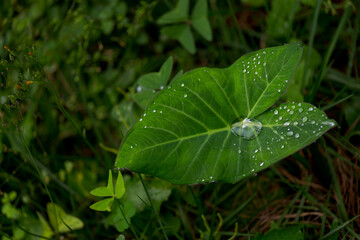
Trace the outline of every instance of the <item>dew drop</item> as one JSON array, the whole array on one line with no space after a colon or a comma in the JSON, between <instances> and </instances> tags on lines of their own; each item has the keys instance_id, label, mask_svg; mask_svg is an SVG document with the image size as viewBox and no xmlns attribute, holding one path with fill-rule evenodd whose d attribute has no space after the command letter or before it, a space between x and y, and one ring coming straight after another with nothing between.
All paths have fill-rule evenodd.
<instances>
[{"instance_id":1,"label":"dew drop","mask_svg":"<svg viewBox=\"0 0 360 240\"><path fill-rule=\"evenodd\" d=\"M283 150L284 146L284 145L282 145L281 147Z\"/></svg>"},{"instance_id":2,"label":"dew drop","mask_svg":"<svg viewBox=\"0 0 360 240\"><path fill-rule=\"evenodd\" d=\"M131 150L133 147L134 146L130 146Z\"/></svg>"},{"instance_id":3,"label":"dew drop","mask_svg":"<svg viewBox=\"0 0 360 240\"><path fill-rule=\"evenodd\" d=\"M246 69L244 69L243 72L244 74L246 71Z\"/></svg>"},{"instance_id":4,"label":"dew drop","mask_svg":"<svg viewBox=\"0 0 360 240\"><path fill-rule=\"evenodd\" d=\"M294 134L293 131L289 131L288 133L287 131L287 136L292 136Z\"/></svg>"},{"instance_id":5,"label":"dew drop","mask_svg":"<svg viewBox=\"0 0 360 240\"><path fill-rule=\"evenodd\" d=\"M141 117L139 121L142 121L143 119Z\"/></svg>"},{"instance_id":6,"label":"dew drop","mask_svg":"<svg viewBox=\"0 0 360 240\"><path fill-rule=\"evenodd\" d=\"M155 113L156 111L154 108L153 112Z\"/></svg>"},{"instance_id":7,"label":"dew drop","mask_svg":"<svg viewBox=\"0 0 360 240\"><path fill-rule=\"evenodd\" d=\"M294 138L295 136L295 138L299 138L299 134L295 134Z\"/></svg>"},{"instance_id":8,"label":"dew drop","mask_svg":"<svg viewBox=\"0 0 360 240\"><path fill-rule=\"evenodd\" d=\"M264 162L261 162L260 165L260 167L264 165Z\"/></svg>"},{"instance_id":9,"label":"dew drop","mask_svg":"<svg viewBox=\"0 0 360 240\"><path fill-rule=\"evenodd\" d=\"M279 88L278 90L279 94L281 91Z\"/></svg>"},{"instance_id":10,"label":"dew drop","mask_svg":"<svg viewBox=\"0 0 360 240\"><path fill-rule=\"evenodd\" d=\"M275 110L274 113L276 116L278 114L278 110Z\"/></svg>"},{"instance_id":11,"label":"dew drop","mask_svg":"<svg viewBox=\"0 0 360 240\"><path fill-rule=\"evenodd\" d=\"M241 154L241 150L239 148L238 153L239 154Z\"/></svg>"},{"instance_id":12,"label":"dew drop","mask_svg":"<svg viewBox=\"0 0 360 240\"><path fill-rule=\"evenodd\" d=\"M184 98L187 98L187 94L184 94Z\"/></svg>"},{"instance_id":13,"label":"dew drop","mask_svg":"<svg viewBox=\"0 0 360 240\"><path fill-rule=\"evenodd\" d=\"M235 120L231 126L231 129L232 133L238 136L248 140L256 138L260 133L262 128L262 123L259 121L255 119L241 118L239 118Z\"/></svg>"},{"instance_id":14,"label":"dew drop","mask_svg":"<svg viewBox=\"0 0 360 240\"><path fill-rule=\"evenodd\" d=\"M334 122L330 120L329 121L325 121L321 123L324 125L335 126L335 122Z\"/></svg>"},{"instance_id":15,"label":"dew drop","mask_svg":"<svg viewBox=\"0 0 360 240\"><path fill-rule=\"evenodd\" d=\"M286 122L282 125L287 126L291 125L290 124L290 122Z\"/></svg>"},{"instance_id":16,"label":"dew drop","mask_svg":"<svg viewBox=\"0 0 360 240\"><path fill-rule=\"evenodd\" d=\"M307 117L303 117L302 120L304 122L305 122L309 119Z\"/></svg>"},{"instance_id":17,"label":"dew drop","mask_svg":"<svg viewBox=\"0 0 360 240\"><path fill-rule=\"evenodd\" d=\"M291 111L289 112L291 116L294 112L292 111Z\"/></svg>"},{"instance_id":18,"label":"dew drop","mask_svg":"<svg viewBox=\"0 0 360 240\"><path fill-rule=\"evenodd\" d=\"M298 112L299 111L301 114L303 112L303 108L299 108Z\"/></svg>"},{"instance_id":19,"label":"dew drop","mask_svg":"<svg viewBox=\"0 0 360 240\"><path fill-rule=\"evenodd\" d=\"M182 82L181 87L184 87L184 83L183 84Z\"/></svg>"},{"instance_id":20,"label":"dew drop","mask_svg":"<svg viewBox=\"0 0 360 240\"><path fill-rule=\"evenodd\" d=\"M281 117L280 115L279 120L282 120L282 116Z\"/></svg>"},{"instance_id":21,"label":"dew drop","mask_svg":"<svg viewBox=\"0 0 360 240\"><path fill-rule=\"evenodd\" d=\"M258 149L256 149L255 152L256 154L258 151Z\"/></svg>"},{"instance_id":22,"label":"dew drop","mask_svg":"<svg viewBox=\"0 0 360 240\"><path fill-rule=\"evenodd\" d=\"M292 124L295 126L299 125L298 124L298 122L296 121Z\"/></svg>"},{"instance_id":23,"label":"dew drop","mask_svg":"<svg viewBox=\"0 0 360 240\"><path fill-rule=\"evenodd\" d=\"M309 111L313 111L313 108L311 107L307 110Z\"/></svg>"}]
</instances>

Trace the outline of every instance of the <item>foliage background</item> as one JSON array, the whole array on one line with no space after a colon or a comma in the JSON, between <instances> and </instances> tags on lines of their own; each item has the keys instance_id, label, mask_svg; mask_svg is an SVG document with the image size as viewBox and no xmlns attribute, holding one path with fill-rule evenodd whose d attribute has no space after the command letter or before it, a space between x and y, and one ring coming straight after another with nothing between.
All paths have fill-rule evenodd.
<instances>
[{"instance_id":1,"label":"foliage background","mask_svg":"<svg viewBox=\"0 0 360 240\"><path fill-rule=\"evenodd\" d=\"M339 123L339 128L333 130L315 143L257 175L233 185L221 183L191 186L175 186L160 180L146 177L146 184L164 223L169 237L175 239L207 238L221 222L215 213L220 214L223 219L220 230L215 237L222 239L233 235L238 224L238 238L251 237L269 230L293 225L300 226L306 239L318 239L322 237L359 239L360 220L356 217L360 214L358 175L360 102L359 63L359 1L272 0L240 1L208 1L208 16L213 37L206 39L193 28L191 21L184 21L190 26L196 48L193 54L187 46L189 39L182 44L170 37L158 19L165 13L175 8L177 1L136 1L106 0L102 1L4 0L0 12L0 105L0 196L1 200L0 233L3 239L40 239L36 234L47 238L84 239L114 239L121 234L130 240L133 236L121 214L115 210L111 213L96 212L87 208L97 199L88 194L94 187L106 185L108 169L112 169L118 148L125 133L138 119L144 108L143 100L139 100L138 78L150 72L157 72L170 55L175 59L171 78L181 70L187 71L200 66L225 67L249 51L299 40L305 43L304 58L282 101L308 101L321 108ZM123 201L125 213L140 236L145 239L163 238L138 177L129 173L124 173L127 192ZM57 232L45 207L52 200L67 213L77 218L72 227L79 230ZM202 214L210 224L207 230ZM191 11L197 1L190 1ZM317 8L320 15L315 19Z\"/></svg>"}]
</instances>

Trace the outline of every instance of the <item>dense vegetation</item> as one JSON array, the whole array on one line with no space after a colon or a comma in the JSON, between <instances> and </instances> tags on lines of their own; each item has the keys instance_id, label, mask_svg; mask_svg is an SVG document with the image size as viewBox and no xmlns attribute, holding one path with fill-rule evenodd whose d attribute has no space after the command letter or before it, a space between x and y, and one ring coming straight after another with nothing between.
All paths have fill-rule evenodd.
<instances>
[{"instance_id":1,"label":"dense vegetation","mask_svg":"<svg viewBox=\"0 0 360 240\"><path fill-rule=\"evenodd\" d=\"M359 0L244 0L240 1L192 0L134 1L108 0L100 1L4 0L0 10L0 205L0 236L4 239L266 239L360 239L359 170L358 166L360 127L359 42L358 38L360 25ZM91 190L108 185L109 169L115 186L122 185L114 165L118 149L126 133L140 118L146 109L146 104L161 90L184 73L198 67L227 67L244 54L260 49L292 42L304 42L303 57L280 102L309 102L335 120L339 125L307 147L262 171L251 175L233 184L219 182L193 185L176 185L151 176L122 171L126 191L123 197L119 192L113 193L111 213L92 210L88 207L101 199L90 194ZM147 83L152 81L164 83L158 86Z\"/></svg>"}]
</instances>

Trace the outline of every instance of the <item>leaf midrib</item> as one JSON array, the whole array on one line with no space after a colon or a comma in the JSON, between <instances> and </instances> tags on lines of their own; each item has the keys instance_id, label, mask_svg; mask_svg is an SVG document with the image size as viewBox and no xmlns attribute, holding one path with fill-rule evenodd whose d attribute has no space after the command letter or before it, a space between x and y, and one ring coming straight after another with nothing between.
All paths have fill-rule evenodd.
<instances>
[{"instance_id":1,"label":"leaf midrib","mask_svg":"<svg viewBox=\"0 0 360 240\"><path fill-rule=\"evenodd\" d=\"M156 147L172 143L179 141L181 142L182 141L198 137L208 135L212 135L221 132L229 132L231 131L230 126L225 126L227 127L211 130L210 130L196 134L186 136L173 139L168 141L153 145L143 148L139 151L133 152L136 153L137 153L148 150L149 149L156 148ZM281 126L283 125L275 124L273 125L262 125L263 129L264 128L268 127L271 128L275 126ZM242 138L240 137L239 137L240 139Z\"/></svg>"}]
</instances>

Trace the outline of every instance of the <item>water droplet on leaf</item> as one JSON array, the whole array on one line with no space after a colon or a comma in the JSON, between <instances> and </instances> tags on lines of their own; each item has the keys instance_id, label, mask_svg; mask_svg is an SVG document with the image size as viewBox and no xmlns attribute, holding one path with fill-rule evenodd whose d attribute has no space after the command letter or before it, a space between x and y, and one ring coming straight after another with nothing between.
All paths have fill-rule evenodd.
<instances>
[{"instance_id":1,"label":"water droplet on leaf","mask_svg":"<svg viewBox=\"0 0 360 240\"><path fill-rule=\"evenodd\" d=\"M262 123L259 121L255 119L241 118L239 118L235 120L231 126L231 131L236 135L243 138L248 140L256 138L260 133L262 128Z\"/></svg>"}]
</instances>

